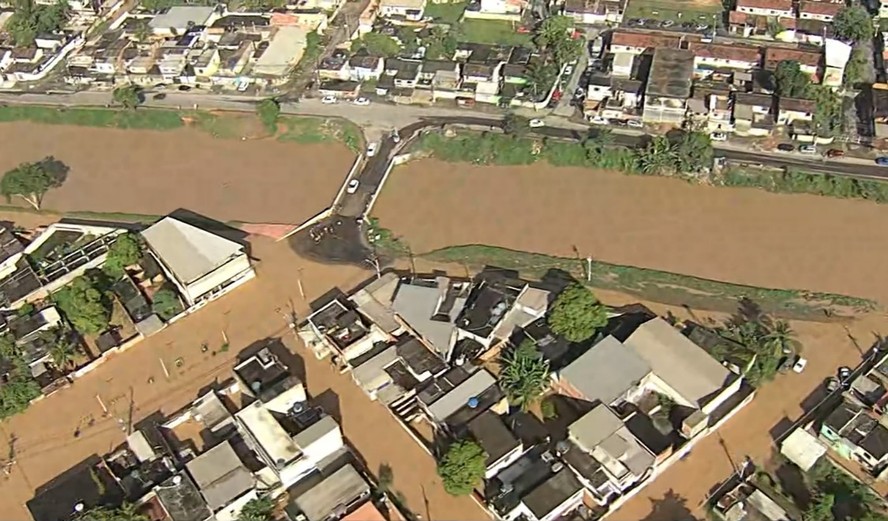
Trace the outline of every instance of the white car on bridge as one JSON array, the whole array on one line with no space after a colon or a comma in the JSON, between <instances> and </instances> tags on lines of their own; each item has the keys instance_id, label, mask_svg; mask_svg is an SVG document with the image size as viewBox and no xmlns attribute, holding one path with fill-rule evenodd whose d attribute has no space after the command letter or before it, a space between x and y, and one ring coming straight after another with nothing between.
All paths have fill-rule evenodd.
<instances>
[{"instance_id":1,"label":"white car on bridge","mask_svg":"<svg viewBox=\"0 0 888 521\"><path fill-rule=\"evenodd\" d=\"M352 194L356 193L360 183L358 179L352 179L348 184L346 190L347 194Z\"/></svg>"}]
</instances>

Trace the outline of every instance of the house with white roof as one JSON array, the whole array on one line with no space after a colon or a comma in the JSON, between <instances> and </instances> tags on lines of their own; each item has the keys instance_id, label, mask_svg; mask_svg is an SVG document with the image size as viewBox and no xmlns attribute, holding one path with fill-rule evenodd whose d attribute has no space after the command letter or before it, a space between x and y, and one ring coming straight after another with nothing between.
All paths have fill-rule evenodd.
<instances>
[{"instance_id":1,"label":"house with white roof","mask_svg":"<svg viewBox=\"0 0 888 521\"><path fill-rule=\"evenodd\" d=\"M156 259L168 278L176 285L189 307L205 303L220 297L245 282L255 277L255 272L252 267L244 245L175 218L169 216L162 219L141 233L151 253Z\"/></svg>"}]
</instances>

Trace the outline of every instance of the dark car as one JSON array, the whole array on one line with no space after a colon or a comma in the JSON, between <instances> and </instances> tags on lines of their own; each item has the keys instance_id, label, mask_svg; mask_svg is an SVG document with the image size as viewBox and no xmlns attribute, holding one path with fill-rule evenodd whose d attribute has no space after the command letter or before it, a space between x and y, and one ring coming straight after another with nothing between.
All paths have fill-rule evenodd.
<instances>
[{"instance_id":1,"label":"dark car","mask_svg":"<svg viewBox=\"0 0 888 521\"><path fill-rule=\"evenodd\" d=\"M166 94L162 93L157 93L159 94L155 94L153 97L154 100L162 100L166 98Z\"/></svg>"},{"instance_id":2,"label":"dark car","mask_svg":"<svg viewBox=\"0 0 888 521\"><path fill-rule=\"evenodd\" d=\"M787 152L791 152L795 150L795 148L792 144L786 143L781 143L777 145L777 149L781 151Z\"/></svg>"},{"instance_id":3,"label":"dark car","mask_svg":"<svg viewBox=\"0 0 888 521\"><path fill-rule=\"evenodd\" d=\"M888 166L888 157L880 157L876 158L875 162L877 165L884 166Z\"/></svg>"},{"instance_id":4,"label":"dark car","mask_svg":"<svg viewBox=\"0 0 888 521\"><path fill-rule=\"evenodd\" d=\"M184 91L182 92L190 91L191 89L191 87L186 85L180 85L178 88L179 91Z\"/></svg>"},{"instance_id":5,"label":"dark car","mask_svg":"<svg viewBox=\"0 0 888 521\"><path fill-rule=\"evenodd\" d=\"M845 154L843 150L835 149L831 149L826 152L826 156L829 158L839 158L844 157Z\"/></svg>"},{"instance_id":6,"label":"dark car","mask_svg":"<svg viewBox=\"0 0 888 521\"><path fill-rule=\"evenodd\" d=\"M852 371L849 367L843 366L839 367L837 375L840 385L845 389L849 388L851 384L850 378L852 373Z\"/></svg>"}]
</instances>

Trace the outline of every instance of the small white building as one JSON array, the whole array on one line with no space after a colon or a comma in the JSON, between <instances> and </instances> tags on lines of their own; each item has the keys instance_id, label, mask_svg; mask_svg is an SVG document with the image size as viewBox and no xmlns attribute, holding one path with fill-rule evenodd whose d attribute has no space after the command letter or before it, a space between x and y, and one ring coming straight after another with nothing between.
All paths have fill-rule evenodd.
<instances>
[{"instance_id":1,"label":"small white building","mask_svg":"<svg viewBox=\"0 0 888 521\"><path fill-rule=\"evenodd\" d=\"M792 0L738 0L736 4L736 11L747 14L767 17L790 18L795 18L795 14Z\"/></svg>"},{"instance_id":2,"label":"small white building","mask_svg":"<svg viewBox=\"0 0 888 521\"><path fill-rule=\"evenodd\" d=\"M172 217L165 217L141 233L149 249L157 260L169 279L175 284L185 299L189 307L215 299L256 276L243 245Z\"/></svg>"},{"instance_id":3,"label":"small white building","mask_svg":"<svg viewBox=\"0 0 888 521\"><path fill-rule=\"evenodd\" d=\"M197 26L206 26L212 23L218 16L214 7L210 6L174 6L164 13L156 16L149 22L149 27L153 34L160 36L174 36L184 34L190 27Z\"/></svg>"},{"instance_id":4,"label":"small white building","mask_svg":"<svg viewBox=\"0 0 888 521\"><path fill-rule=\"evenodd\" d=\"M427 0L381 0L380 4L380 14L384 17L397 17L412 21L418 21L422 19Z\"/></svg>"}]
</instances>

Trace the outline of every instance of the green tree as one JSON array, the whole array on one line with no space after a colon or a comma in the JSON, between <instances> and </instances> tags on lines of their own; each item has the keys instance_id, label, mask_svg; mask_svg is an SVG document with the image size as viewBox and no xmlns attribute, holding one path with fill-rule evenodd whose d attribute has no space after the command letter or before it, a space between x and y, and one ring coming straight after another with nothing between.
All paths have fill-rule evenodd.
<instances>
[{"instance_id":1,"label":"green tree","mask_svg":"<svg viewBox=\"0 0 888 521\"><path fill-rule=\"evenodd\" d=\"M675 153L675 160L677 170L682 173L696 173L708 168L712 165L713 155L713 149L710 137L708 134L702 132L694 131L689 132L681 131L673 138L673 145Z\"/></svg>"},{"instance_id":2,"label":"green tree","mask_svg":"<svg viewBox=\"0 0 888 521\"><path fill-rule=\"evenodd\" d=\"M806 73L801 70L800 65L797 61L789 60L785 60L778 63L774 73L774 78L776 86L776 93L781 97L789 97L798 98L806 95L810 83L810 78Z\"/></svg>"},{"instance_id":3,"label":"green tree","mask_svg":"<svg viewBox=\"0 0 888 521\"><path fill-rule=\"evenodd\" d=\"M379 466L378 475L378 486L382 491L386 491L390 490L393 484L394 480L393 470L390 465L384 463Z\"/></svg>"},{"instance_id":4,"label":"green tree","mask_svg":"<svg viewBox=\"0 0 888 521\"><path fill-rule=\"evenodd\" d=\"M487 456L483 449L476 442L466 440L453 443L438 464L437 472L442 479L443 486L448 493L454 496L469 495L477 485L481 483L486 471L486 460Z\"/></svg>"},{"instance_id":5,"label":"green tree","mask_svg":"<svg viewBox=\"0 0 888 521\"><path fill-rule=\"evenodd\" d=\"M110 247L103 268L106 273L113 278L120 278L124 273L126 267L138 263L142 256L142 249L138 236L133 233L125 233L118 236Z\"/></svg>"},{"instance_id":6,"label":"green tree","mask_svg":"<svg viewBox=\"0 0 888 521\"><path fill-rule=\"evenodd\" d=\"M817 136L824 137L834 137L841 134L843 126L843 113L842 98L830 88L822 85L812 85L809 90L810 97L814 99L816 108L812 120L814 130Z\"/></svg>"},{"instance_id":7,"label":"green tree","mask_svg":"<svg viewBox=\"0 0 888 521\"><path fill-rule=\"evenodd\" d=\"M598 329L606 325L608 318L607 308L599 302L592 292L578 282L567 287L558 295L549 311L547 322L553 332L562 336L572 342L582 342L592 337Z\"/></svg>"},{"instance_id":8,"label":"green tree","mask_svg":"<svg viewBox=\"0 0 888 521\"><path fill-rule=\"evenodd\" d=\"M652 175L659 175L673 171L676 167L676 153L675 148L666 136L654 136L652 140L643 148L637 151L637 158L640 171L645 174Z\"/></svg>"},{"instance_id":9,"label":"green tree","mask_svg":"<svg viewBox=\"0 0 888 521\"><path fill-rule=\"evenodd\" d=\"M80 276L52 296L53 300L78 332L85 334L94 335L102 332L108 326L111 313L111 306L109 301L95 286L93 280L86 276Z\"/></svg>"},{"instance_id":10,"label":"green tree","mask_svg":"<svg viewBox=\"0 0 888 521\"><path fill-rule=\"evenodd\" d=\"M869 66L866 54L863 50L858 48L853 50L849 60L845 68L843 79L843 84L850 87L862 82L866 74L866 70Z\"/></svg>"},{"instance_id":11,"label":"green tree","mask_svg":"<svg viewBox=\"0 0 888 521\"><path fill-rule=\"evenodd\" d=\"M133 38L137 41L141 43L147 42L150 38L152 33L151 29L147 20L143 20L138 24L134 30L133 34Z\"/></svg>"},{"instance_id":12,"label":"green tree","mask_svg":"<svg viewBox=\"0 0 888 521\"><path fill-rule=\"evenodd\" d=\"M582 50L582 40L572 38L572 30L575 24L571 17L560 15L548 17L541 23L534 36L534 40L538 47L551 55L559 67L577 58Z\"/></svg>"},{"instance_id":13,"label":"green tree","mask_svg":"<svg viewBox=\"0 0 888 521\"><path fill-rule=\"evenodd\" d=\"M274 136L277 132L277 125L281 110L279 102L275 99L267 98L257 104L257 112L258 116L268 132Z\"/></svg>"},{"instance_id":14,"label":"green tree","mask_svg":"<svg viewBox=\"0 0 888 521\"><path fill-rule=\"evenodd\" d=\"M270 497L266 496L261 496L246 503L239 514L238 521L271 521L274 508L274 503Z\"/></svg>"},{"instance_id":15,"label":"green tree","mask_svg":"<svg viewBox=\"0 0 888 521\"><path fill-rule=\"evenodd\" d=\"M117 508L99 506L86 510L75 518L76 520L91 521L149 521L148 516L137 513L137 507L129 502Z\"/></svg>"},{"instance_id":16,"label":"green tree","mask_svg":"<svg viewBox=\"0 0 888 521\"><path fill-rule=\"evenodd\" d=\"M23 163L14 169L6 172L0 182L0 192L9 200L13 197L20 197L35 209L39 210L44 196L50 189L60 187L64 182L68 173L66 167L57 167L61 164L49 157L37 163Z\"/></svg>"},{"instance_id":17,"label":"green tree","mask_svg":"<svg viewBox=\"0 0 888 521\"><path fill-rule=\"evenodd\" d=\"M504 116L502 126L503 130L507 135L511 135L515 137L522 137L527 134L530 129L529 123L529 119L511 112L509 112Z\"/></svg>"},{"instance_id":18,"label":"green tree","mask_svg":"<svg viewBox=\"0 0 888 521\"><path fill-rule=\"evenodd\" d=\"M66 326L58 326L40 333L40 338L49 344L49 353L55 367L62 370L72 363L78 352L77 341Z\"/></svg>"},{"instance_id":19,"label":"green tree","mask_svg":"<svg viewBox=\"0 0 888 521\"><path fill-rule=\"evenodd\" d=\"M112 98L114 102L120 104L126 109L135 109L143 100L141 88L138 86L130 84L116 88L113 92Z\"/></svg>"},{"instance_id":20,"label":"green tree","mask_svg":"<svg viewBox=\"0 0 888 521\"><path fill-rule=\"evenodd\" d=\"M12 357L13 366L7 375L6 382L0 388L0 419L8 417L23 411L28 407L31 401L40 396L41 390L31 373L30 367L21 359L20 355L16 353Z\"/></svg>"},{"instance_id":21,"label":"green tree","mask_svg":"<svg viewBox=\"0 0 888 521\"><path fill-rule=\"evenodd\" d=\"M397 41L390 37L380 33L371 32L366 34L354 43L352 48L365 49L370 55L391 58L396 56L400 53L401 48Z\"/></svg>"},{"instance_id":22,"label":"green tree","mask_svg":"<svg viewBox=\"0 0 888 521\"><path fill-rule=\"evenodd\" d=\"M433 26L429 34L423 42L426 48L426 57L429 59L442 59L449 60L453 58L458 46L458 42L455 36L449 31L441 26Z\"/></svg>"},{"instance_id":23,"label":"green tree","mask_svg":"<svg viewBox=\"0 0 888 521\"><path fill-rule=\"evenodd\" d=\"M411 55L417 52L419 45L419 41L415 31L412 27L400 26L397 32L397 38L401 43L401 45L405 53Z\"/></svg>"},{"instance_id":24,"label":"green tree","mask_svg":"<svg viewBox=\"0 0 888 521\"><path fill-rule=\"evenodd\" d=\"M28 47L33 45L36 38L39 34L56 33L62 29L70 16L70 10L66 1L61 0L49 5L38 5L32 0L16 0L14 4L14 12L4 27L14 39L16 45L22 47Z\"/></svg>"},{"instance_id":25,"label":"green tree","mask_svg":"<svg viewBox=\"0 0 888 521\"><path fill-rule=\"evenodd\" d=\"M152 309L159 317L166 321L179 314L183 308L180 299L174 291L166 288L162 288L156 292L153 298Z\"/></svg>"},{"instance_id":26,"label":"green tree","mask_svg":"<svg viewBox=\"0 0 888 521\"><path fill-rule=\"evenodd\" d=\"M811 503L803 515L804 521L834 521L835 518L832 511L835 501L835 496L830 494L818 494Z\"/></svg>"},{"instance_id":27,"label":"green tree","mask_svg":"<svg viewBox=\"0 0 888 521\"><path fill-rule=\"evenodd\" d=\"M558 74L558 70L553 63L541 59L537 59L530 62L526 70L527 85L535 100L539 100L543 98L553 86Z\"/></svg>"},{"instance_id":28,"label":"green tree","mask_svg":"<svg viewBox=\"0 0 888 521\"><path fill-rule=\"evenodd\" d=\"M549 362L543 358L532 340L526 338L520 345L513 349L507 350L500 359L501 371L499 378L499 383L512 405L518 406L523 410L527 410L545 391L548 387L549 381Z\"/></svg>"},{"instance_id":29,"label":"green tree","mask_svg":"<svg viewBox=\"0 0 888 521\"><path fill-rule=\"evenodd\" d=\"M857 42L872 39L874 35L873 17L869 13L863 5L853 4L843 8L837 13L832 22L833 28L836 35L841 39Z\"/></svg>"}]
</instances>

